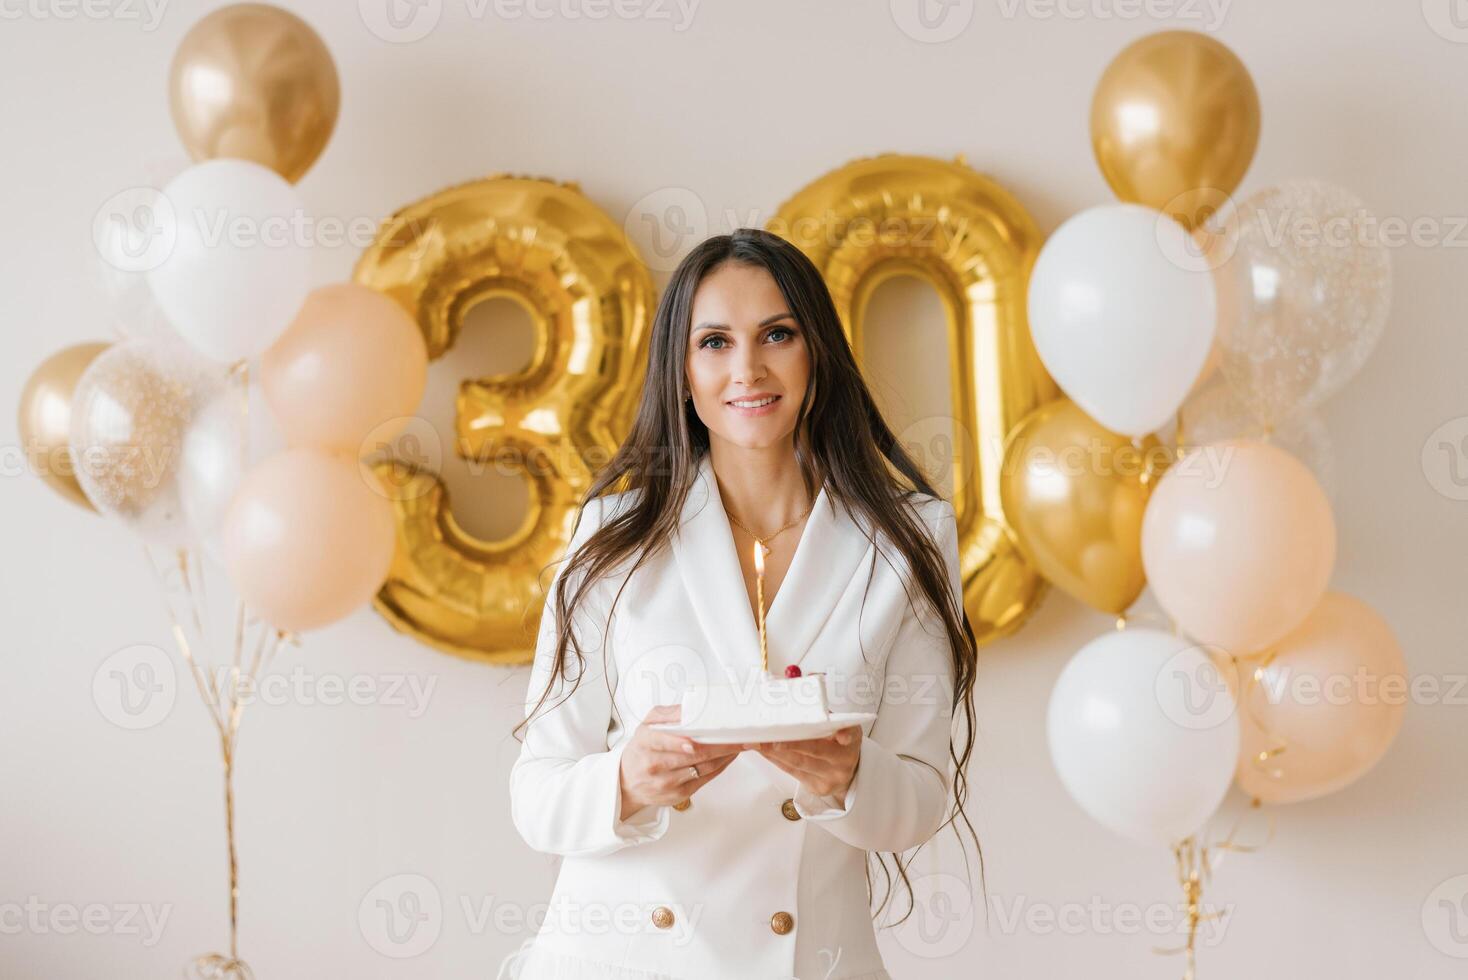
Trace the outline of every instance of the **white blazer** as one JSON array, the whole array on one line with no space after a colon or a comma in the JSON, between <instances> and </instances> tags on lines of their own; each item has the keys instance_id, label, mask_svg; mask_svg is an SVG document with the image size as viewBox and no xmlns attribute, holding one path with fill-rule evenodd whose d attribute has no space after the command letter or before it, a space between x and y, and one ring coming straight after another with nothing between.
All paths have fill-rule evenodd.
<instances>
[{"instance_id":1,"label":"white blazer","mask_svg":"<svg viewBox=\"0 0 1468 980\"><path fill-rule=\"evenodd\" d=\"M793 558L765 618L770 672L781 677L787 664L825 673L833 710L877 712L865 727L858 768L842 809L832 797L817 798L756 752L746 751L695 795L686 809L650 805L619 821L621 751L650 706L679 702L685 684L749 684L760 668L759 639L729 524L706 453L675 535L632 576L621 570L593 585L573 627L587 656L586 674L568 699L561 685L529 727L509 781L514 825L532 849L564 857L545 919L535 938L501 965L501 976L540 980L717 980L886 980L868 904L865 868L868 851L905 851L931 838L947 814L953 674L946 632L914 583L915 613L896 570L820 489ZM956 520L951 503L925 495L911 498L945 560L955 595L960 586ZM542 619L527 700L527 715L544 687L551 664L558 569ZM568 556L624 501L620 493L588 503ZM890 540L882 536L883 554L905 568ZM625 582L614 618L605 620L611 599Z\"/></svg>"}]
</instances>

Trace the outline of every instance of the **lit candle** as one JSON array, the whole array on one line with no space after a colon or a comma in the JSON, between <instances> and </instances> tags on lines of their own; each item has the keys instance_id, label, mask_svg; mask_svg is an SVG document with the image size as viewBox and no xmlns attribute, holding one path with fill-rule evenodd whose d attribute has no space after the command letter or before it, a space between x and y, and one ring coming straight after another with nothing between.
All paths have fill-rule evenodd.
<instances>
[{"instance_id":1,"label":"lit candle","mask_svg":"<svg viewBox=\"0 0 1468 980\"><path fill-rule=\"evenodd\" d=\"M757 579L756 585L757 591L757 620L762 669L767 675L768 671L768 659L765 624L765 611L763 594L764 576L764 553L768 550L761 542L756 541L754 547L754 562Z\"/></svg>"}]
</instances>

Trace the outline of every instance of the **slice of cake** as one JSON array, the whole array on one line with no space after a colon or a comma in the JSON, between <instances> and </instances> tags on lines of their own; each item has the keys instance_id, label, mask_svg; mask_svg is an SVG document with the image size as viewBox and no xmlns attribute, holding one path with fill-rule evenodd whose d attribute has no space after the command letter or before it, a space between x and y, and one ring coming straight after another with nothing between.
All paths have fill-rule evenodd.
<instances>
[{"instance_id":1,"label":"slice of cake","mask_svg":"<svg viewBox=\"0 0 1468 980\"><path fill-rule=\"evenodd\" d=\"M714 685L686 690L682 702L681 724L703 728L737 729L822 722L828 720L829 712L823 673L778 678L766 673L751 685Z\"/></svg>"}]
</instances>

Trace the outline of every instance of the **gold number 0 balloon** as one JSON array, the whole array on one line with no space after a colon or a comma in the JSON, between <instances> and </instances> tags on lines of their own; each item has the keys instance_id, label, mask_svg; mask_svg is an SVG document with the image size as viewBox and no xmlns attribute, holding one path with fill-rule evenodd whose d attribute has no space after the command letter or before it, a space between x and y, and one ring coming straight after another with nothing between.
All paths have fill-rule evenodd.
<instances>
[{"instance_id":1,"label":"gold number 0 balloon","mask_svg":"<svg viewBox=\"0 0 1468 980\"><path fill-rule=\"evenodd\" d=\"M1031 218L1008 192L962 163L912 156L887 154L855 161L814 181L781 207L767 228L800 247L821 269L858 359L863 357L863 322L867 304L877 287L892 276L912 275L933 285L946 308L950 381L958 432L976 435L972 445L960 440L955 449L954 495L966 606L980 644L1015 631L1043 593L1046 584L1018 550L1000 497L1004 439L1030 411L1059 394L1032 347L1025 309L1027 279L1042 238Z\"/></svg>"},{"instance_id":2,"label":"gold number 0 balloon","mask_svg":"<svg viewBox=\"0 0 1468 980\"><path fill-rule=\"evenodd\" d=\"M487 542L473 537L454 522L444 486L435 474L385 460L377 469L393 484L399 535L393 565L374 605L397 628L444 651L486 662L523 663L532 660L536 619L544 601L540 572L562 554L594 468L609 458L628 431L645 365L642 350L655 296L649 276L621 229L571 183L500 174L442 191L393 214L358 263L355 279L396 299L415 315L433 359L453 345L468 309L487 298L512 298L527 308L536 333L535 352L524 371L463 381L457 398L455 451L469 459L516 464L530 483L530 507L521 527L506 540Z\"/></svg>"}]
</instances>

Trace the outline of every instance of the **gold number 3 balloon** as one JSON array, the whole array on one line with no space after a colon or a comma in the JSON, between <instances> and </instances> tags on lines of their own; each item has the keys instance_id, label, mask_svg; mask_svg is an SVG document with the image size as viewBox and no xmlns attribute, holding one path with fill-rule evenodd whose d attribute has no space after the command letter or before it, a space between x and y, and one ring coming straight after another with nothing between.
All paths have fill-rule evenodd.
<instances>
[{"instance_id":1,"label":"gold number 3 balloon","mask_svg":"<svg viewBox=\"0 0 1468 980\"><path fill-rule=\"evenodd\" d=\"M955 430L965 436L954 445L954 496L966 607L980 644L1017 630L1042 594L1046 584L1018 549L1001 498L1002 444L1012 428L1057 391L1033 348L1026 317L1027 278L1040 244L1040 232L1019 203L1001 187L963 164L922 157L886 154L848 164L814 181L781 207L767 228L799 246L822 271L858 360L862 359L864 311L878 286L893 276L912 275L936 287L948 315L947 338Z\"/></svg>"},{"instance_id":2,"label":"gold number 3 balloon","mask_svg":"<svg viewBox=\"0 0 1468 980\"><path fill-rule=\"evenodd\" d=\"M505 540L489 542L471 536L454 521L445 487L436 474L391 460L376 465L394 490L399 539L392 567L374 605L395 627L447 652L488 662L523 663L533 658L534 612L544 605L540 572L564 552L579 503L596 468L608 459L629 429L645 362L644 342L655 297L647 271L618 226L572 184L502 174L448 189L402 209L386 221L356 268L356 279L393 297L413 314L424 334L431 359L453 346L468 310L485 299L515 299L528 310L536 336L531 362L520 372L465 380L457 397L455 450L465 458L517 467L530 484L530 507L520 527Z\"/></svg>"}]
</instances>

